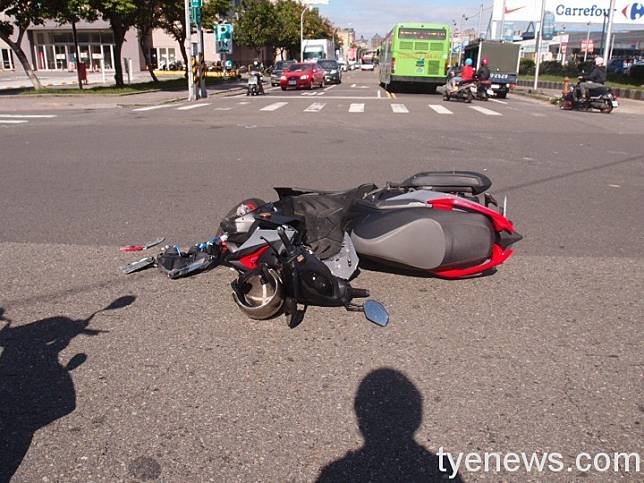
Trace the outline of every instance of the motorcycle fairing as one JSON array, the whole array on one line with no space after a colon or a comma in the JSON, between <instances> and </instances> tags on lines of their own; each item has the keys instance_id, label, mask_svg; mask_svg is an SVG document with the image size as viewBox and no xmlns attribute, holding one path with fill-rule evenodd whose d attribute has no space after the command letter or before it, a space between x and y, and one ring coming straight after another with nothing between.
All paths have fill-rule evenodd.
<instances>
[{"instance_id":1,"label":"motorcycle fairing","mask_svg":"<svg viewBox=\"0 0 644 483\"><path fill-rule=\"evenodd\" d=\"M404 186L419 188L427 188L435 191L452 193L459 192L469 192L475 195L483 193L489 189L492 185L492 181L486 176L479 173L468 171L460 171L438 172L420 172L400 183Z\"/></svg>"}]
</instances>

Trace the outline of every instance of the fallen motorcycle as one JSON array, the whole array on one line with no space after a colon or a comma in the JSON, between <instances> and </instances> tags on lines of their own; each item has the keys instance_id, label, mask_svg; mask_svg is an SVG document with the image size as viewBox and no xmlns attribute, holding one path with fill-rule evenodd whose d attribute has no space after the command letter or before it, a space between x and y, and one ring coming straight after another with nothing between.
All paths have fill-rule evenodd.
<instances>
[{"instance_id":1,"label":"fallen motorcycle","mask_svg":"<svg viewBox=\"0 0 644 483\"><path fill-rule=\"evenodd\" d=\"M364 312L367 319L381 326L387 326L389 316L381 303L370 300L360 306L353 299L368 298L369 291L352 287L351 282L358 274L358 264L367 262L370 268L455 279L480 275L490 272L509 258L513 251L511 247L522 238L505 215L506 205L500 211L496 200L487 192L492 182L484 175L467 171L419 173L399 183L387 183L382 189L369 183L346 191L326 191L291 188L276 188L279 199L271 204L259 199L248 199L235 206L222 220L217 235L207 243L197 245L184 253L177 247L168 247L155 261L172 279L221 265L233 268L239 273L237 279L231 284L234 301L249 318L263 320L286 314L291 328L300 325L308 306L337 307ZM147 259L133 263L139 266L152 263Z\"/></svg>"},{"instance_id":2,"label":"fallen motorcycle","mask_svg":"<svg viewBox=\"0 0 644 483\"><path fill-rule=\"evenodd\" d=\"M585 96L580 96L580 84L584 78L579 76L579 81L575 87L568 92L562 95L560 102L560 108L563 110L572 110L587 111L598 110L603 113L609 114L619 106L618 100L611 90L609 86L598 86L594 88Z\"/></svg>"}]
</instances>

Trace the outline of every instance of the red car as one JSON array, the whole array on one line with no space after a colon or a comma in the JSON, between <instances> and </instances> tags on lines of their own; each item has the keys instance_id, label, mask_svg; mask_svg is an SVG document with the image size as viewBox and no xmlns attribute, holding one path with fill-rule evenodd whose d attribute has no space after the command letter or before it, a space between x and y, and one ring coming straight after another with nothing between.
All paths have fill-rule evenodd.
<instances>
[{"instance_id":1,"label":"red car","mask_svg":"<svg viewBox=\"0 0 644 483\"><path fill-rule=\"evenodd\" d=\"M325 82L324 80L325 72L323 68L316 63L297 63L288 66L286 70L284 70L280 79L280 85L282 90L286 90L289 88L301 89L299 88L312 89L314 85L319 87L323 87Z\"/></svg>"}]
</instances>

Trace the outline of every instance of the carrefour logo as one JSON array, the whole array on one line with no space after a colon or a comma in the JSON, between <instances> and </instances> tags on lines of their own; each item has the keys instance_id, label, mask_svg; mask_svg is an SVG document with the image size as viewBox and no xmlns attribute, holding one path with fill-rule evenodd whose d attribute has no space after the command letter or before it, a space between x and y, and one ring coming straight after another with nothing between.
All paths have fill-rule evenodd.
<instances>
[{"instance_id":1,"label":"carrefour logo","mask_svg":"<svg viewBox=\"0 0 644 483\"><path fill-rule=\"evenodd\" d=\"M622 11L624 17L630 20L634 21L640 19L644 14L644 4L636 2L626 6Z\"/></svg>"},{"instance_id":2,"label":"carrefour logo","mask_svg":"<svg viewBox=\"0 0 644 483\"><path fill-rule=\"evenodd\" d=\"M601 8L596 5L592 5L591 7L568 7L563 4L559 4L556 8L556 14L559 16L573 17L578 16L583 17L604 16L609 17L610 8Z\"/></svg>"}]
</instances>

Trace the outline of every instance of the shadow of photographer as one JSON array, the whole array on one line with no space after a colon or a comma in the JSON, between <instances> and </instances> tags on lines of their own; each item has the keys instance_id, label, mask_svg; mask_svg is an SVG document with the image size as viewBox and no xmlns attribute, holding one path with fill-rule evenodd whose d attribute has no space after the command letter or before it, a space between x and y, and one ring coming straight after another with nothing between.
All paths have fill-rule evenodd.
<instances>
[{"instance_id":1,"label":"shadow of photographer","mask_svg":"<svg viewBox=\"0 0 644 483\"><path fill-rule=\"evenodd\" d=\"M333 462L322 469L317 481L321 483L334 482L422 482L445 481L454 473L448 459L444 460L441 472L439 458L414 440L414 436L422 421L423 398L418 389L402 372L388 368L381 368L370 373L362 381L357 392L354 405L360 430L364 438L364 446L356 451L349 452L341 459ZM457 474L449 481L462 482L461 477Z\"/></svg>"},{"instance_id":2,"label":"shadow of photographer","mask_svg":"<svg viewBox=\"0 0 644 483\"><path fill-rule=\"evenodd\" d=\"M122 308L134 302L135 296L123 296L85 319L75 320L61 316L42 319L26 325L12 327L9 319L4 318L4 309L0 308L0 320L8 322L0 332L0 483L8 482L19 467L30 446L34 433L39 429L73 412L76 406L76 393L70 372L84 363L88 359L85 353L75 354L64 367L58 360L59 353L65 349L77 335L94 336L106 331L88 329L89 324L95 315L104 311Z\"/></svg>"}]
</instances>

